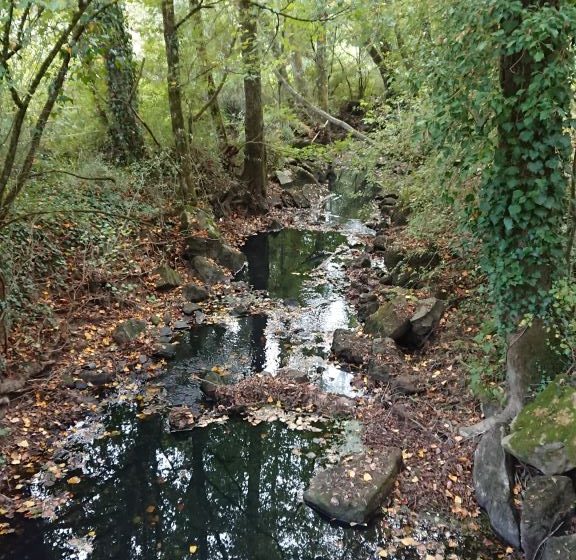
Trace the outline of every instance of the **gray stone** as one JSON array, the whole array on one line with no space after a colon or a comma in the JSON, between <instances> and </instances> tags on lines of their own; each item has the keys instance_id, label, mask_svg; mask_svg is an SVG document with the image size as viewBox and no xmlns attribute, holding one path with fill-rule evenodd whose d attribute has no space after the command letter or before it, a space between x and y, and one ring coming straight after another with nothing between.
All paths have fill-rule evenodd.
<instances>
[{"instance_id":1,"label":"gray stone","mask_svg":"<svg viewBox=\"0 0 576 560\"><path fill-rule=\"evenodd\" d=\"M150 318L150 322L155 326L157 326L161 324L162 320L158 315L152 315Z\"/></svg>"},{"instance_id":2,"label":"gray stone","mask_svg":"<svg viewBox=\"0 0 576 560\"><path fill-rule=\"evenodd\" d=\"M377 453L367 452L351 455L342 459L337 465L318 472L311 481L309 487L304 494L304 502L328 517L342 522L356 524L366 523L377 513L384 500L392 489L402 463L402 457L400 449L394 448L382 448Z\"/></svg>"},{"instance_id":3,"label":"gray stone","mask_svg":"<svg viewBox=\"0 0 576 560\"><path fill-rule=\"evenodd\" d=\"M391 381L391 385L392 389L402 394L407 395L412 395L424 392L424 389L418 387L418 380L416 377L409 375L401 375Z\"/></svg>"},{"instance_id":4,"label":"gray stone","mask_svg":"<svg viewBox=\"0 0 576 560\"><path fill-rule=\"evenodd\" d=\"M205 257L198 256L193 258L192 263L195 270L201 280L210 285L220 283L225 281L226 277L222 270L211 260Z\"/></svg>"},{"instance_id":5,"label":"gray stone","mask_svg":"<svg viewBox=\"0 0 576 560\"><path fill-rule=\"evenodd\" d=\"M367 318L364 329L366 333L376 335L382 338L390 338L397 341L403 337L410 329L410 321L405 310L405 302L401 297L380 306L378 310Z\"/></svg>"},{"instance_id":6,"label":"gray stone","mask_svg":"<svg viewBox=\"0 0 576 560\"><path fill-rule=\"evenodd\" d=\"M176 356L177 350L177 344L169 343L164 344L160 344L155 348L154 352L154 356L163 359L168 359L166 360L172 359Z\"/></svg>"},{"instance_id":7,"label":"gray stone","mask_svg":"<svg viewBox=\"0 0 576 560\"><path fill-rule=\"evenodd\" d=\"M95 386L100 386L108 384L114 380L114 373L110 371L104 370L94 370L83 370L79 372L79 376L82 380Z\"/></svg>"},{"instance_id":8,"label":"gray stone","mask_svg":"<svg viewBox=\"0 0 576 560\"><path fill-rule=\"evenodd\" d=\"M209 292L204 288L195 284L187 284L183 289L183 295L185 299L189 302L194 303L202 302L209 298Z\"/></svg>"},{"instance_id":9,"label":"gray stone","mask_svg":"<svg viewBox=\"0 0 576 560\"><path fill-rule=\"evenodd\" d=\"M185 303L182 307L182 311L184 314L189 316L194 314L196 311L200 311L202 309L197 304L193 303Z\"/></svg>"},{"instance_id":10,"label":"gray stone","mask_svg":"<svg viewBox=\"0 0 576 560\"><path fill-rule=\"evenodd\" d=\"M156 289L161 290L166 290L173 289L182 285L183 281L182 277L178 272L166 265L162 265L155 270L155 272L159 277L156 282Z\"/></svg>"},{"instance_id":11,"label":"gray stone","mask_svg":"<svg viewBox=\"0 0 576 560\"><path fill-rule=\"evenodd\" d=\"M521 544L527 560L534 560L537 556L545 539L562 525L571 513L573 509L576 496L571 479L564 476L540 476L529 481L525 492L522 509L520 526Z\"/></svg>"},{"instance_id":12,"label":"gray stone","mask_svg":"<svg viewBox=\"0 0 576 560\"><path fill-rule=\"evenodd\" d=\"M363 363L365 357L368 353L368 342L360 337L353 331L345 329L336 329L333 336L332 351L336 358L345 362L359 365Z\"/></svg>"},{"instance_id":13,"label":"gray stone","mask_svg":"<svg viewBox=\"0 0 576 560\"><path fill-rule=\"evenodd\" d=\"M552 537L547 540L541 560L576 560L576 535L572 534L566 536L556 537Z\"/></svg>"},{"instance_id":14,"label":"gray stone","mask_svg":"<svg viewBox=\"0 0 576 560\"><path fill-rule=\"evenodd\" d=\"M372 346L371 350L373 354L380 355L390 355L396 358L402 359L401 353L397 346L395 341L391 338L375 338L372 342Z\"/></svg>"},{"instance_id":15,"label":"gray stone","mask_svg":"<svg viewBox=\"0 0 576 560\"><path fill-rule=\"evenodd\" d=\"M410 319L412 329L412 333L418 337L423 338L429 335L432 330L437 326L441 319L445 310L446 306L444 301L434 298L429 298L419 302L416 310L414 314Z\"/></svg>"},{"instance_id":16,"label":"gray stone","mask_svg":"<svg viewBox=\"0 0 576 560\"><path fill-rule=\"evenodd\" d=\"M206 232L210 238L219 238L220 234L213 214L209 211L195 207L187 207L181 214L181 228L183 232L201 231Z\"/></svg>"},{"instance_id":17,"label":"gray stone","mask_svg":"<svg viewBox=\"0 0 576 560\"><path fill-rule=\"evenodd\" d=\"M371 259L369 255L365 253L353 260L351 264L352 268L370 268L372 263L371 264Z\"/></svg>"},{"instance_id":18,"label":"gray stone","mask_svg":"<svg viewBox=\"0 0 576 560\"><path fill-rule=\"evenodd\" d=\"M239 270L246 264L246 257L242 252L224 243L218 239L212 239L204 237L189 237L186 242L187 246L185 253L186 258L203 257L212 259L222 266L234 272Z\"/></svg>"},{"instance_id":19,"label":"gray stone","mask_svg":"<svg viewBox=\"0 0 576 560\"><path fill-rule=\"evenodd\" d=\"M178 320L180 321L176 321L174 325L174 329L179 330L185 330L189 328L190 328L190 324L188 321L182 320Z\"/></svg>"},{"instance_id":20,"label":"gray stone","mask_svg":"<svg viewBox=\"0 0 576 560\"><path fill-rule=\"evenodd\" d=\"M373 358L371 358L368 363L366 371L366 375L370 378L376 381L384 383L388 382L390 378L390 373L388 367L383 364L379 363L379 361Z\"/></svg>"},{"instance_id":21,"label":"gray stone","mask_svg":"<svg viewBox=\"0 0 576 560\"><path fill-rule=\"evenodd\" d=\"M275 170L275 175L279 183L283 187L291 186L294 182L294 178L292 173L288 170Z\"/></svg>"},{"instance_id":22,"label":"gray stone","mask_svg":"<svg viewBox=\"0 0 576 560\"><path fill-rule=\"evenodd\" d=\"M505 434L505 426L498 426L484 434L474 454L474 463L473 478L477 501L482 508L486 510L492 527L497 534L506 542L516 548L520 547L520 534L518 514L513 505L512 487L513 483L512 461L502 448L501 441Z\"/></svg>"},{"instance_id":23,"label":"gray stone","mask_svg":"<svg viewBox=\"0 0 576 560\"><path fill-rule=\"evenodd\" d=\"M387 247L388 243L388 237L384 235L379 235L374 238L373 243L373 247L375 251L385 251Z\"/></svg>"},{"instance_id":24,"label":"gray stone","mask_svg":"<svg viewBox=\"0 0 576 560\"><path fill-rule=\"evenodd\" d=\"M130 319L117 325L112 334L113 340L118 344L125 344L136 339L142 333L146 330L147 322L137 319Z\"/></svg>"},{"instance_id":25,"label":"gray stone","mask_svg":"<svg viewBox=\"0 0 576 560\"><path fill-rule=\"evenodd\" d=\"M284 379L297 383L306 383L309 381L309 377L307 373L302 371L291 368L281 368L277 370L277 376Z\"/></svg>"}]
</instances>

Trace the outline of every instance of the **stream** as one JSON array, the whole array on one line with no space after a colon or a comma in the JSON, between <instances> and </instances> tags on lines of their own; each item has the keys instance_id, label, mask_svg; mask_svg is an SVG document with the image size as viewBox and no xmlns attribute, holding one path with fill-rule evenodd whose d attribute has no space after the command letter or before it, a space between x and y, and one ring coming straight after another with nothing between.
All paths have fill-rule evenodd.
<instances>
[{"instance_id":1,"label":"stream","mask_svg":"<svg viewBox=\"0 0 576 560\"><path fill-rule=\"evenodd\" d=\"M164 414L142 415L138 401L118 399L110 402L104 419L85 437L81 436L88 423L79 425L77 442L71 447L77 458L77 468L78 482L72 489L74 497L58 508L58 517L22 521L18 536L4 537L0 546L0 560L297 560L363 560L383 558L411 560L427 556L410 543L403 545L397 535L402 533L401 521L390 518L361 529L332 524L302 503L302 494L315 470L326 464L328 455L357 446L358 435L354 423L315 424L308 429L295 429L279 422L252 423L235 419L180 433L170 433ZM201 411L205 406L195 374L213 368L226 368L228 383L263 372L273 375L283 366L305 371L324 391L349 396L359 395L352 383L352 373L329 360L333 330L357 325L353 309L344 298L347 282L342 259L357 241L356 236L371 233L363 224L367 202L350 195L352 180L346 176L337 185L337 192L331 194L317 215L318 230L291 229L259 234L248 239L243 249L248 259L248 268L235 280L249 284L266 302L266 312L248 315L242 307L211 324L197 325L180 336L176 358L170 362L160 384L168 402ZM409 533L422 542L451 543L438 558L471 560L481 558L482 538L461 537L431 521ZM60 480L46 485L38 484L33 487L34 496L48 499L72 488ZM397 539L394 552L383 555L391 538Z\"/></svg>"}]
</instances>

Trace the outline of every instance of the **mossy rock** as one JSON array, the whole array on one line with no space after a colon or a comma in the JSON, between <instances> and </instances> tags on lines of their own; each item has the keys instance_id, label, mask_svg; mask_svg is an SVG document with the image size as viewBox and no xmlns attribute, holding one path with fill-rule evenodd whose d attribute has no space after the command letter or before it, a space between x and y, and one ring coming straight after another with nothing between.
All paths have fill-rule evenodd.
<instances>
[{"instance_id":1,"label":"mossy rock","mask_svg":"<svg viewBox=\"0 0 576 560\"><path fill-rule=\"evenodd\" d=\"M190 233L200 231L204 231L208 234L208 238L219 239L221 235L212 212L201 208L188 206L183 209L180 217L181 219L181 227L184 232Z\"/></svg>"},{"instance_id":2,"label":"mossy rock","mask_svg":"<svg viewBox=\"0 0 576 560\"><path fill-rule=\"evenodd\" d=\"M551 383L528 405L523 409L513 422L511 426L511 433L503 439L502 444L507 451L520 460L537 468L545 474L550 475L561 474L576 468L576 388L568 384L562 379Z\"/></svg>"}]
</instances>

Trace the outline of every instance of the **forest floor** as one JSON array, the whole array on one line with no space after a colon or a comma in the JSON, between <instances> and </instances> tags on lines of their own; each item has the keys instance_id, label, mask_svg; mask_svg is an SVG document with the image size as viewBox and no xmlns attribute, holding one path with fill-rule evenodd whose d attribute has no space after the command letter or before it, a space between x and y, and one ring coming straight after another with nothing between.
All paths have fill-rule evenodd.
<instances>
[{"instance_id":1,"label":"forest floor","mask_svg":"<svg viewBox=\"0 0 576 560\"><path fill-rule=\"evenodd\" d=\"M180 289L161 293L155 289L155 276L150 272L166 261L188 281L194 280L182 258L184 239L176 220L168 220L162 224L143 227L139 239L125 247L143 274L132 280L134 288L121 299L100 293L89 293L77 286L77 297L47 290L42 295L44 302L53 305L60 319L58 343L54 348L44 347L40 350L17 343L27 338L16 328L12 333L11 363L36 364L37 373L20 392L14 394L4 418L0 422L0 456L6 461L0 472L0 534L12 532L12 521L17 515L34 516L52 514L55 503L48 507L29 495L27 482L53 455L59 444L72 432L77 421L90 415L98 415L102 398L136 379L155 380L166 363L151 358L153 340L146 335L121 348L112 341L111 334L117 324L132 317L149 321L154 315L169 323L182 317ZM443 261L436 281L437 287L449 295L450 304L437 330L423 348L405 356L404 372L418 378L419 394L401 395L387 385L377 384L358 373L357 381L367 393L357 415L365 426L365 440L372 447L398 445L403 451L404 468L397 483L387 511L392 516L402 514L409 517L423 511L437 511L446 519L455 519L471 533L481 533L480 511L475 500L472 479L474 442L458 436L458 427L478 422L482 414L467 385L467 359L475 354L475 338L483 320L477 287L480 279L464 260L453 254L451 238L435 240ZM227 241L237 246L249 235L264 230L273 219L287 225L307 223L305 216L282 209L273 211L264 218L250 218L238 214L218 223ZM114 375L114 380L104 387L78 385L76 373L84 367L106 370ZM514 558L514 552L491 538L485 538L486 558ZM403 227L389 231L392 239L406 248L421 243L411 238ZM219 296L229 292L231 286L221 285L211 289L211 298L202 310L209 315ZM57 465L56 477L74 483L65 464ZM445 558L439 544L436 553L428 547L425 558ZM428 297L430 290L412 290L415 297ZM349 269L350 278L358 281L359 270ZM352 301L357 301L358 293L352 288L348 295ZM408 539L404 525L400 536ZM381 558L393 551L382 551ZM522 491L518 483L514 492Z\"/></svg>"}]
</instances>

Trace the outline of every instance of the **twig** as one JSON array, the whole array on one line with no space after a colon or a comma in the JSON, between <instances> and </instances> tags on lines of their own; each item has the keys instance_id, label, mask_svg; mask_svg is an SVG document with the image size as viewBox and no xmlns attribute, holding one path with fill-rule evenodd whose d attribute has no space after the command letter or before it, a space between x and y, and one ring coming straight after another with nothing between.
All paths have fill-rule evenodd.
<instances>
[{"instance_id":1,"label":"twig","mask_svg":"<svg viewBox=\"0 0 576 560\"><path fill-rule=\"evenodd\" d=\"M84 176L71 172L63 170L46 170L48 171L43 171L30 174L29 177L31 178L49 174L55 174L55 173L68 175L77 178L85 180L96 181L108 181L116 183L116 179L111 177L90 177Z\"/></svg>"}]
</instances>

